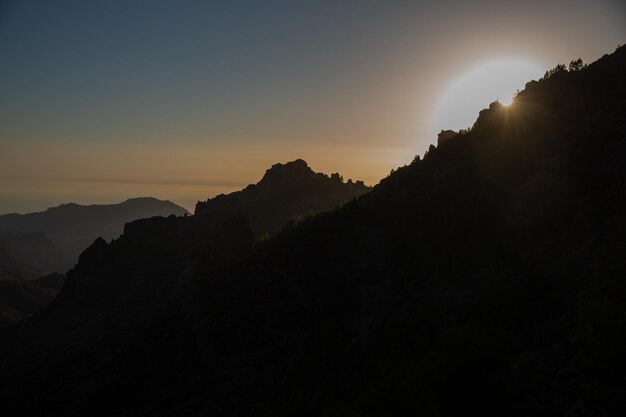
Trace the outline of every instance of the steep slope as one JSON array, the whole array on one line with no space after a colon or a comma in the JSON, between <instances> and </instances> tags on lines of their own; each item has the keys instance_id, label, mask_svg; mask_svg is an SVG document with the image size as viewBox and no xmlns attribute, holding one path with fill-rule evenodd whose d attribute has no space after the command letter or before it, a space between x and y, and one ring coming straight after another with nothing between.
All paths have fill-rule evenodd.
<instances>
[{"instance_id":1,"label":"steep slope","mask_svg":"<svg viewBox=\"0 0 626 417\"><path fill-rule=\"evenodd\" d=\"M72 203L50 208L43 212L24 214L8 214L0 216L0 239L6 242L31 259L28 268L35 270L40 275L55 272L64 272L73 266L82 250L92 243L94 239L100 236L108 240L120 236L125 223L138 219L156 216L180 215L189 214L186 210L169 201L164 201L151 198L133 198L118 204L84 206Z\"/></svg>"},{"instance_id":2,"label":"steep slope","mask_svg":"<svg viewBox=\"0 0 626 417\"><path fill-rule=\"evenodd\" d=\"M362 181L344 182L339 174L328 175L314 172L305 161L300 159L284 164L277 164L268 169L262 179L256 184L252 184L241 191L219 196L197 204L195 211L196 216L224 219L236 212L242 213L249 221L254 232L259 235L266 233L273 234L285 225L287 220L297 217L332 209L369 191L370 187L365 186Z\"/></svg>"},{"instance_id":3,"label":"steep slope","mask_svg":"<svg viewBox=\"0 0 626 417\"><path fill-rule=\"evenodd\" d=\"M198 350L204 356L212 394L198 410L225 415L344 415L367 416L404 415L497 415L520 416L622 415L625 411L626 329L626 140L626 47L581 71L559 73L545 81L529 83L510 108L495 103L481 113L471 132L454 136L380 183L374 191L337 212L300 225L256 248L247 259L225 270L204 274L197 334Z\"/></svg>"},{"instance_id":4,"label":"steep slope","mask_svg":"<svg viewBox=\"0 0 626 417\"><path fill-rule=\"evenodd\" d=\"M216 227L217 216L144 220L128 224L123 237L109 244L100 239L84 252L58 298L44 311L0 333L0 401L17 415L59 415L386 416L393 415L574 416L623 415L626 330L626 132L626 47L580 71L558 73L546 80L529 83L510 109L494 104L481 113L472 131L452 137L383 181L374 190L341 208L287 227L275 237L251 247L252 234L240 216Z\"/></svg>"}]
</instances>

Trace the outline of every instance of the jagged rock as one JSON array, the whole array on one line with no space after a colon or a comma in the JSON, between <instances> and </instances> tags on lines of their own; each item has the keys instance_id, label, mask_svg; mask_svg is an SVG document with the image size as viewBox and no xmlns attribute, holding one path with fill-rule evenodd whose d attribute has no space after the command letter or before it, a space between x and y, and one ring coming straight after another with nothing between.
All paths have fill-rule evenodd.
<instances>
[{"instance_id":1,"label":"jagged rock","mask_svg":"<svg viewBox=\"0 0 626 417\"><path fill-rule=\"evenodd\" d=\"M442 131L438 134L437 141L437 147L438 147L448 142L453 139L459 135L459 133L452 130L440 130Z\"/></svg>"},{"instance_id":2,"label":"jagged rock","mask_svg":"<svg viewBox=\"0 0 626 417\"><path fill-rule=\"evenodd\" d=\"M249 221L253 231L259 236L265 233L273 234L283 227L287 221L295 217L313 214L332 209L371 190L361 181L344 183L339 174L328 175L314 172L303 159L299 159L285 164L274 164L257 184L247 186L244 190L226 195L219 195L204 202L198 202L195 211L197 217L222 220L237 212L242 213Z\"/></svg>"}]
</instances>

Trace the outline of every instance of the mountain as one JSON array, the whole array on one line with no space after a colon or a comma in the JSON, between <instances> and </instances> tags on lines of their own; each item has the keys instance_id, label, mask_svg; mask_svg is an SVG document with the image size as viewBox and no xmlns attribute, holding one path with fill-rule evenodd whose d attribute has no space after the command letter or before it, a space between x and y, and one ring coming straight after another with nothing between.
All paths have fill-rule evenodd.
<instances>
[{"instance_id":1,"label":"mountain","mask_svg":"<svg viewBox=\"0 0 626 417\"><path fill-rule=\"evenodd\" d=\"M186 210L169 201L164 201L151 198L133 198L118 204L85 206L71 203L50 208L42 212L26 214L8 214L0 216L0 240L27 259L27 271L40 275L56 272L64 272L73 266L81 252L99 236L109 240L119 236L122 232L124 224L133 220L155 216L182 215L189 214Z\"/></svg>"},{"instance_id":2,"label":"mountain","mask_svg":"<svg viewBox=\"0 0 626 417\"><path fill-rule=\"evenodd\" d=\"M323 211L350 200L370 189L361 182L343 182L338 174L329 177L312 171L303 160L273 166L257 186L249 186L243 192L217 198L222 201L238 201L243 194L244 204L226 209L221 207L219 212L204 212L194 216L178 217L174 216L146 218L127 223L121 236L109 243L100 237L80 255L78 264L69 273L60 295L45 309L7 329L3 340L25 347L12 352L24 359L31 354L39 356L42 351L35 353L30 348L37 344L36 339L48 340L44 344L52 355L60 349L70 352L91 352L102 356L94 362L88 353L78 367L87 366L91 362L100 366L115 356L104 353L102 343L106 338L113 342L110 347L117 349L125 345L134 349L144 342L145 326L152 327L156 320L162 320L166 315L175 314L166 322L173 323L179 308L193 307L193 295L189 292L197 270L209 266L214 267L239 257L252 246L259 233L254 233L241 208L253 216L258 225L286 224L294 217L300 218ZM265 211L267 198L264 193L281 192L276 196L284 207L281 218L271 211ZM27 282L30 289L35 285L56 289L64 277L49 276ZM24 317L29 311L6 319L6 323ZM87 377L82 387L95 386L96 382ZM68 332L58 332L59 326L65 328L71 322ZM14 299L12 303L4 302L19 312ZM257 207L249 202L255 199L260 202ZM55 408L46 407L46 413L54 412ZM86 376L79 370L77 377L81 379ZM78 333L71 329L76 326L82 328ZM88 275L92 277L87 282L81 278ZM262 191L250 193L256 187ZM98 335L102 330L107 336Z\"/></svg>"},{"instance_id":3,"label":"mountain","mask_svg":"<svg viewBox=\"0 0 626 417\"><path fill-rule=\"evenodd\" d=\"M100 238L82 253L58 297L44 310L0 332L0 398L5 412L28 416L59 415L381 416L398 415L455 416L622 416L626 408L624 374L626 370L626 85L626 46L579 71L559 71L544 79L528 83L509 108L496 103L481 112L472 129L450 136L406 167L400 167L368 193L335 209L291 223L268 240L257 241L244 215L232 215L220 225L213 216L145 219L127 224L123 236L109 243Z\"/></svg>"},{"instance_id":4,"label":"mountain","mask_svg":"<svg viewBox=\"0 0 626 417\"><path fill-rule=\"evenodd\" d=\"M361 181L352 182L352 180L343 183L343 178L337 173L327 176L326 174L314 172L305 161L300 159L284 164L274 164L257 184L252 184L241 191L225 195L219 195L204 202L197 202L195 216L224 219L238 212L242 213L249 221L253 231L258 235L273 234L282 228L289 219L331 209L371 190Z\"/></svg>"}]
</instances>

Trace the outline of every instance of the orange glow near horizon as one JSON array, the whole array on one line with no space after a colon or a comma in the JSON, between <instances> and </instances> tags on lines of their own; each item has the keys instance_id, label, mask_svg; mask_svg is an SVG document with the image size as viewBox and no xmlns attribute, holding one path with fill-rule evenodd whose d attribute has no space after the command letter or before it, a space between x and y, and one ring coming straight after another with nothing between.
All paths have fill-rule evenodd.
<instances>
[{"instance_id":1,"label":"orange glow near horizon","mask_svg":"<svg viewBox=\"0 0 626 417\"><path fill-rule=\"evenodd\" d=\"M0 200L10 197L19 202L19 206L8 206L0 213L41 211L50 206L71 202L82 204L102 204L117 203L132 197L150 196L170 200L193 212L196 203L219 194L237 191L252 183L256 183L274 163L284 163L300 158L305 160L314 171L329 174L339 172L345 179L362 180L369 185L374 185L389 173L389 167L406 158L407 150L367 146L352 149L348 146L338 147L332 155L328 155L323 148L308 146L286 146L280 143L268 144L250 144L244 150L232 145L199 144L192 147L167 145L107 144L82 142L64 146L43 143L39 145L37 155L32 154L31 147L14 145L9 149L11 158L0 157L0 187L3 191ZM23 159L29 159L29 166L22 163ZM85 159L84 155L98 156Z\"/></svg>"}]
</instances>

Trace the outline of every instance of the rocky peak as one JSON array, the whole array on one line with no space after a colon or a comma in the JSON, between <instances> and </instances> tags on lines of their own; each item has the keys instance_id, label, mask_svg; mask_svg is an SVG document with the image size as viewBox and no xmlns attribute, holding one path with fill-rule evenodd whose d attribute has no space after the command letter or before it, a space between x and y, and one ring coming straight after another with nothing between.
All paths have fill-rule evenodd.
<instances>
[{"instance_id":1,"label":"rocky peak","mask_svg":"<svg viewBox=\"0 0 626 417\"><path fill-rule=\"evenodd\" d=\"M458 136L458 132L451 130L441 130L441 131L438 135L437 142L437 146L441 146L441 145L446 143L457 136Z\"/></svg>"},{"instance_id":2,"label":"rocky peak","mask_svg":"<svg viewBox=\"0 0 626 417\"><path fill-rule=\"evenodd\" d=\"M279 163L272 165L272 167L266 171L260 183L266 183L291 181L295 181L304 178L310 177L314 175L314 172L303 159L297 159L296 160L283 164Z\"/></svg>"}]
</instances>

